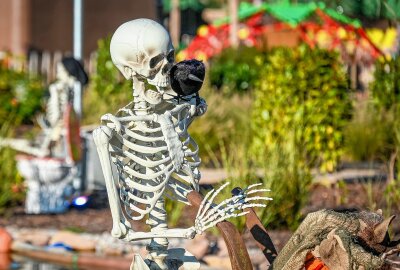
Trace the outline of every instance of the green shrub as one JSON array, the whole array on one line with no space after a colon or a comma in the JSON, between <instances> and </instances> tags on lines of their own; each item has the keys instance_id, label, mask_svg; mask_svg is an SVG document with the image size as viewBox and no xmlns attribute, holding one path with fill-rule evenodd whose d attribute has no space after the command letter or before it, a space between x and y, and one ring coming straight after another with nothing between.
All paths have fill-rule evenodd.
<instances>
[{"instance_id":1,"label":"green shrub","mask_svg":"<svg viewBox=\"0 0 400 270\"><path fill-rule=\"evenodd\" d=\"M377 62L374 77L374 81L370 86L373 100L378 117L378 120L382 123L386 123L385 129L386 139L383 143L382 150L382 159L388 166L388 181L385 192L385 198L388 212L394 210L398 211L400 208L399 200L400 196L400 161L400 117L400 58L398 58L383 62Z\"/></svg>"},{"instance_id":2,"label":"green shrub","mask_svg":"<svg viewBox=\"0 0 400 270\"><path fill-rule=\"evenodd\" d=\"M211 85L219 89L223 92L228 94L245 92L252 89L259 75L259 69L264 65L265 54L255 48L249 47L242 47L238 49L227 49L225 50L211 61L210 66L209 73Z\"/></svg>"},{"instance_id":3,"label":"green shrub","mask_svg":"<svg viewBox=\"0 0 400 270\"><path fill-rule=\"evenodd\" d=\"M107 37L98 41L97 57L96 68L96 72L92 75L93 89L102 97L106 99L111 96L117 93L129 91L132 87L131 82L127 80L125 80L113 63L111 59L110 50L110 45L111 37Z\"/></svg>"},{"instance_id":4,"label":"green shrub","mask_svg":"<svg viewBox=\"0 0 400 270\"><path fill-rule=\"evenodd\" d=\"M390 131L393 124L392 118L390 114L382 115L382 112L376 108L371 100L367 99L368 100L356 100L355 103L353 115L351 120L346 127L344 132L346 155L354 161L366 161L370 162L377 161L385 162L389 155L388 154L389 149L393 149L393 135Z\"/></svg>"},{"instance_id":5,"label":"green shrub","mask_svg":"<svg viewBox=\"0 0 400 270\"><path fill-rule=\"evenodd\" d=\"M271 224L267 226L277 227L284 226L295 228L300 219L302 208L306 200L311 179L310 170L316 167L324 172L333 171L343 151L343 129L349 117L351 106L346 77L336 53L301 46L295 49L283 48L276 48L268 54L267 63L260 72L260 78L255 89L255 94L252 117L253 138L251 147L257 166L264 169L264 184L272 190L271 195L274 199L262 213L263 222Z\"/></svg>"},{"instance_id":6,"label":"green shrub","mask_svg":"<svg viewBox=\"0 0 400 270\"><path fill-rule=\"evenodd\" d=\"M400 102L400 57L392 60L382 62L378 61L376 64L376 69L374 75L374 80L370 86L371 91L374 102L377 108L389 110Z\"/></svg>"},{"instance_id":7,"label":"green shrub","mask_svg":"<svg viewBox=\"0 0 400 270\"><path fill-rule=\"evenodd\" d=\"M396 135L399 131L398 129L399 125L400 101L400 59L396 58L389 61L381 62L376 62L376 69L374 75L374 80L370 86L373 101L378 119L382 123L386 123L385 131L387 135L387 139L384 143L383 149L384 153L383 153L387 160L388 160L393 153L399 151L400 147L400 141L396 140Z\"/></svg>"},{"instance_id":8,"label":"green shrub","mask_svg":"<svg viewBox=\"0 0 400 270\"><path fill-rule=\"evenodd\" d=\"M17 71L7 68L0 63L0 122L2 124L8 119L10 114L14 113L16 118L24 122L31 122L33 116L40 110L43 97L45 92L42 80L36 76L30 76L26 73L21 71Z\"/></svg>"},{"instance_id":9,"label":"green shrub","mask_svg":"<svg viewBox=\"0 0 400 270\"><path fill-rule=\"evenodd\" d=\"M100 117L106 113L115 113L120 108L128 104L133 99L132 94L132 81L126 80L112 62L109 49L111 38L107 37L98 41L97 57L96 61L96 71L92 76L91 83L85 93L83 110L84 108L83 124L96 124L100 122Z\"/></svg>"},{"instance_id":10,"label":"green shrub","mask_svg":"<svg viewBox=\"0 0 400 270\"><path fill-rule=\"evenodd\" d=\"M0 148L0 214L3 214L9 206L13 206L22 202L24 198L24 194L23 181L22 177L18 173L16 168L15 151L10 148L6 147L7 148ZM18 123L13 112L6 121L2 123L0 130L0 137L12 137L13 133L13 127Z\"/></svg>"},{"instance_id":11,"label":"green shrub","mask_svg":"<svg viewBox=\"0 0 400 270\"><path fill-rule=\"evenodd\" d=\"M266 156L269 147L275 144L282 145L288 143L288 137L293 140L293 144L301 150L301 156L307 166L318 167L323 171L333 171L343 151L343 129L348 120L351 110L351 103L348 90L347 80L341 64L336 53L318 49L312 50L305 46L301 46L296 49L280 48L274 50L269 54L268 63L261 72L255 95L253 115L252 119L254 136L253 146L262 157Z\"/></svg>"},{"instance_id":12,"label":"green shrub","mask_svg":"<svg viewBox=\"0 0 400 270\"><path fill-rule=\"evenodd\" d=\"M133 100L131 88L126 88L124 93L122 90L111 95L107 95L100 93L93 89L93 85L89 85L84 94L83 103L83 114L82 125L88 125L99 124L101 116L107 113L116 113L118 109L126 105Z\"/></svg>"},{"instance_id":13,"label":"green shrub","mask_svg":"<svg viewBox=\"0 0 400 270\"><path fill-rule=\"evenodd\" d=\"M14 130L23 123L31 123L35 114L42 108L41 104L45 92L41 78L36 76L29 76L26 72L13 70L8 68L0 62L0 137L15 137ZM0 148L0 215L9 207L21 203L24 197L23 179L17 172L15 157L15 151L9 148Z\"/></svg>"},{"instance_id":14,"label":"green shrub","mask_svg":"<svg viewBox=\"0 0 400 270\"><path fill-rule=\"evenodd\" d=\"M268 195L274 199L267 203L267 207L258 211L262 222L270 228L289 228L293 230L297 228L302 217L301 211L307 202L309 195L309 188L312 178L309 169L305 163L297 146L288 143L284 145L276 145L268 150L268 156L264 156L264 175L262 179L265 187L271 189Z\"/></svg>"},{"instance_id":15,"label":"green shrub","mask_svg":"<svg viewBox=\"0 0 400 270\"><path fill-rule=\"evenodd\" d=\"M206 99L208 106L207 112L202 116L195 119L189 130L190 134L200 146L200 156L203 162L206 166L221 167L223 162L222 157L221 145L225 145L228 152L232 147L236 148L238 144L242 144L246 145L246 142L250 140L251 133L249 120L251 115L250 111L252 100L250 95L243 95L235 94L229 95L213 90L206 82L199 94Z\"/></svg>"}]
</instances>

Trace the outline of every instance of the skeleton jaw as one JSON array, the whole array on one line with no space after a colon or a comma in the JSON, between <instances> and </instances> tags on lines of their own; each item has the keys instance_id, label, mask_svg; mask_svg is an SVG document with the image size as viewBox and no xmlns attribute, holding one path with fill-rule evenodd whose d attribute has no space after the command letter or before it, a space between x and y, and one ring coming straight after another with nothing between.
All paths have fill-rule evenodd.
<instances>
[{"instance_id":1,"label":"skeleton jaw","mask_svg":"<svg viewBox=\"0 0 400 270\"><path fill-rule=\"evenodd\" d=\"M164 89L169 85L169 79L168 77L161 79L157 79L157 77L152 80L148 79L147 82L152 85L156 86L157 90L157 91L151 90L153 89L148 89L144 91L142 91L140 96L146 100L149 103L153 105L157 105L158 104L162 101L164 93Z\"/></svg>"},{"instance_id":2,"label":"skeleton jaw","mask_svg":"<svg viewBox=\"0 0 400 270\"><path fill-rule=\"evenodd\" d=\"M162 94L157 91L156 91L149 89L148 90L141 92L140 95L144 100L150 104L154 105L158 105L162 100Z\"/></svg>"}]
</instances>

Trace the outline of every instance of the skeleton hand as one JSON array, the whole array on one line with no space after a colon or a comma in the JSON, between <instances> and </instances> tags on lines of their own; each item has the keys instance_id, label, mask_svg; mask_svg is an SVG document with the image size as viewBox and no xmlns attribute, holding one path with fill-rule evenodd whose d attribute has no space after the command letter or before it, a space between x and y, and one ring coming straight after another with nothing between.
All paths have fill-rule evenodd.
<instances>
[{"instance_id":1,"label":"skeleton hand","mask_svg":"<svg viewBox=\"0 0 400 270\"><path fill-rule=\"evenodd\" d=\"M185 234L185 238L188 239L193 239L196 235L197 234L195 226L194 226L192 227L191 227L187 229L186 228Z\"/></svg>"},{"instance_id":2,"label":"skeleton hand","mask_svg":"<svg viewBox=\"0 0 400 270\"><path fill-rule=\"evenodd\" d=\"M194 115L199 116L200 116L204 114L207 110L207 105L206 101L202 98L199 98L199 104L197 104L196 109L196 114Z\"/></svg>"},{"instance_id":3,"label":"skeleton hand","mask_svg":"<svg viewBox=\"0 0 400 270\"><path fill-rule=\"evenodd\" d=\"M193 116L198 116L196 117L203 115L207 110L207 104L205 100L203 98L194 96L194 97L191 98L190 103L190 114L193 118Z\"/></svg>"},{"instance_id":4,"label":"skeleton hand","mask_svg":"<svg viewBox=\"0 0 400 270\"><path fill-rule=\"evenodd\" d=\"M236 187L232 192L234 196L221 202L217 205L213 205L213 202L218 193L230 183L226 183L219 188L220 189L210 191L203 200L199 208L194 227L196 231L196 233L201 234L206 230L214 226L218 223L229 218L243 216L249 212L239 212L244 209L255 207L267 207L263 202L256 202L259 201L263 201L272 200L272 198L259 196L254 196L250 197L251 194L270 191L267 189L254 189L262 184L261 183L252 185L242 190Z\"/></svg>"}]
</instances>

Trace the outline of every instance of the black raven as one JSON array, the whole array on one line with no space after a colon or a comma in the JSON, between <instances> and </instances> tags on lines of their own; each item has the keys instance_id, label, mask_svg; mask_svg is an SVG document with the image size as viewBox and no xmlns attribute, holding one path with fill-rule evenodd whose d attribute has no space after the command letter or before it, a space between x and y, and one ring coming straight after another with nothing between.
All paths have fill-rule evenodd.
<instances>
[{"instance_id":1,"label":"black raven","mask_svg":"<svg viewBox=\"0 0 400 270\"><path fill-rule=\"evenodd\" d=\"M189 60L185 60L178 63L173 66L170 71L170 76L171 86L174 91L178 94L178 102L180 98L194 94L198 97L198 93L203 83L205 75L205 67L204 62L193 59Z\"/></svg>"}]
</instances>

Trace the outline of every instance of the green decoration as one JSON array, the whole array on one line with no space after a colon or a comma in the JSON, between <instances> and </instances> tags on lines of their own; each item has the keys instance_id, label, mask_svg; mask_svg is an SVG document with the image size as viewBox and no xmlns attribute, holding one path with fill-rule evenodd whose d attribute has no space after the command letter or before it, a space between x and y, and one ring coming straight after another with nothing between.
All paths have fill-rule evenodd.
<instances>
[{"instance_id":1,"label":"green decoration","mask_svg":"<svg viewBox=\"0 0 400 270\"><path fill-rule=\"evenodd\" d=\"M180 0L179 5L180 10L191 9L195 10L196 11L201 11L204 7L204 5L198 0ZM163 10L165 13L169 13L171 11L172 7L171 0L163 0Z\"/></svg>"},{"instance_id":2,"label":"green decoration","mask_svg":"<svg viewBox=\"0 0 400 270\"><path fill-rule=\"evenodd\" d=\"M290 25L294 27L301 23L305 21L314 14L317 9L319 9L335 20L345 24L350 24L357 28L361 26L361 22L355 19L352 19L344 15L339 13L333 9L327 8L325 4L321 2L317 3L312 2L310 3L304 3L290 4L286 2L280 3L271 4L265 3L260 6L256 6L246 2L242 2L239 7L238 16L239 20L244 20L252 16L257 13L261 12L265 12L270 14L277 19ZM217 27L230 22L230 16L214 21L213 25Z\"/></svg>"},{"instance_id":3,"label":"green decoration","mask_svg":"<svg viewBox=\"0 0 400 270\"><path fill-rule=\"evenodd\" d=\"M285 22L293 26L295 26L300 23L304 21L311 15L316 11L317 5L314 3L309 3L307 4L299 4L295 5L279 4L269 5L265 4L265 10L270 13L276 18L281 21Z\"/></svg>"},{"instance_id":4,"label":"green decoration","mask_svg":"<svg viewBox=\"0 0 400 270\"><path fill-rule=\"evenodd\" d=\"M360 21L352 19L344 15L340 14L334 10L332 9L325 9L324 12L332 18L342 23L351 25L355 27L355 28L359 28L362 26Z\"/></svg>"}]
</instances>

